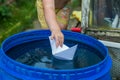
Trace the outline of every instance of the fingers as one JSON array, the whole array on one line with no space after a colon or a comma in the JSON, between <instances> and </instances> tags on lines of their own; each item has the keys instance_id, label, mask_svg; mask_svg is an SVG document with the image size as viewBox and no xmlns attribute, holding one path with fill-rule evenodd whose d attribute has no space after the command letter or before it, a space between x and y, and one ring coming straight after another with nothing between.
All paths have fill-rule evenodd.
<instances>
[{"instance_id":1,"label":"fingers","mask_svg":"<svg viewBox=\"0 0 120 80\"><path fill-rule=\"evenodd\" d=\"M52 41L54 38L55 38L53 32L50 38L51 38Z\"/></svg>"},{"instance_id":2,"label":"fingers","mask_svg":"<svg viewBox=\"0 0 120 80\"><path fill-rule=\"evenodd\" d=\"M63 34L61 32L58 34L53 34L52 32L51 39L55 39L56 43L56 47L60 46L61 48L63 46L64 38Z\"/></svg>"},{"instance_id":3,"label":"fingers","mask_svg":"<svg viewBox=\"0 0 120 80\"><path fill-rule=\"evenodd\" d=\"M61 35L59 35L55 37L56 43L57 48L59 46L63 47L62 46L64 41L64 37L62 33Z\"/></svg>"},{"instance_id":4,"label":"fingers","mask_svg":"<svg viewBox=\"0 0 120 80\"><path fill-rule=\"evenodd\" d=\"M59 45L62 47L64 40L64 36L62 34L59 38Z\"/></svg>"},{"instance_id":5,"label":"fingers","mask_svg":"<svg viewBox=\"0 0 120 80\"><path fill-rule=\"evenodd\" d=\"M56 43L56 47L58 47L60 45L59 38L58 36L55 36Z\"/></svg>"}]
</instances>

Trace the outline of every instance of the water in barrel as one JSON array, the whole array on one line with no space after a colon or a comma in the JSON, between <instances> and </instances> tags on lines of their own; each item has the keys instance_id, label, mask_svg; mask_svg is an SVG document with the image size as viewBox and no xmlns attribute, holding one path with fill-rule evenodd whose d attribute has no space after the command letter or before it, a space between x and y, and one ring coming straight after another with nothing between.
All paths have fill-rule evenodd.
<instances>
[{"instance_id":1,"label":"water in barrel","mask_svg":"<svg viewBox=\"0 0 120 80\"><path fill-rule=\"evenodd\" d=\"M38 68L56 69L59 70L71 69L75 69L91 66L98 63L105 58L101 55L100 51L99 51L92 47L85 44L86 43L82 43L75 41L69 40L65 40L65 44L70 47L76 44L78 44L78 46L73 60L60 60L55 58L52 54L52 53L49 41L48 39L43 39L45 40L38 40L34 41L21 44L14 47L10 49L6 52L7 55L14 60L16 60L18 62L22 63L26 65L32 66Z\"/></svg>"}]
</instances>

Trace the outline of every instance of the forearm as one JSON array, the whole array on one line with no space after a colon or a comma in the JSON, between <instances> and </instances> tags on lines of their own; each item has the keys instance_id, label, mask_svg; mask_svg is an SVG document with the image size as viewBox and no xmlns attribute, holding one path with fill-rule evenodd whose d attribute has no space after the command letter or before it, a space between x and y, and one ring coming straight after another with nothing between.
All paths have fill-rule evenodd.
<instances>
[{"instance_id":1,"label":"forearm","mask_svg":"<svg viewBox=\"0 0 120 80\"><path fill-rule=\"evenodd\" d=\"M56 17L55 10L54 0L43 0L43 4L45 16L46 21L51 31L58 30L60 30L60 28L57 23Z\"/></svg>"}]
</instances>

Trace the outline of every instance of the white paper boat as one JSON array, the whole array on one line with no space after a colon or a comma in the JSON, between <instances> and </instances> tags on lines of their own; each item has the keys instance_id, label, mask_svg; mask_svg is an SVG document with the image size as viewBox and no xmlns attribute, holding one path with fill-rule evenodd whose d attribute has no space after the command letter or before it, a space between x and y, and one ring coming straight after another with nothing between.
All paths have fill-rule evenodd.
<instances>
[{"instance_id":1,"label":"white paper boat","mask_svg":"<svg viewBox=\"0 0 120 80\"><path fill-rule=\"evenodd\" d=\"M49 36L49 38L50 44L52 49L52 53L55 58L63 60L73 60L73 58L77 48L77 45L74 46L69 48L69 47L64 44L63 45L61 48L60 45L57 49L55 40L51 40Z\"/></svg>"}]
</instances>

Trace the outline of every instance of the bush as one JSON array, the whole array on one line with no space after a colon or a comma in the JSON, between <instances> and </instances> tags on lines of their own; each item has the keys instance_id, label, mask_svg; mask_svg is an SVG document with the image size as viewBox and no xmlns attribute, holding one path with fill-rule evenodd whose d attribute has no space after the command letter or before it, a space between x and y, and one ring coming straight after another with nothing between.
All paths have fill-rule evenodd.
<instances>
[{"instance_id":1,"label":"bush","mask_svg":"<svg viewBox=\"0 0 120 80\"><path fill-rule=\"evenodd\" d=\"M3 20L6 18L13 16L11 15L11 11L9 5L6 4L6 0L0 0L0 6L1 4L0 9L0 19Z\"/></svg>"},{"instance_id":2,"label":"bush","mask_svg":"<svg viewBox=\"0 0 120 80\"><path fill-rule=\"evenodd\" d=\"M6 1L9 1L7 0L0 0L0 4L2 3L2 5L1 7L0 5L1 11L0 14L2 13L2 15L0 15L0 16L2 19L0 21L0 25L1 23L0 28L0 43L6 38L9 36L10 36L17 33L33 27L32 23L34 19L38 18L37 17L35 5L35 1L33 0L17 0L13 2L15 3L10 3L9 5L5 5ZM3 6L2 8L3 5L5 9L6 7L6 11L3 10ZM3 14L4 12L4 16Z\"/></svg>"}]
</instances>

